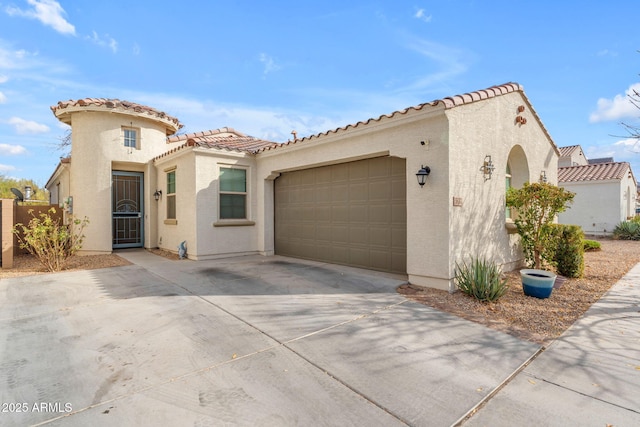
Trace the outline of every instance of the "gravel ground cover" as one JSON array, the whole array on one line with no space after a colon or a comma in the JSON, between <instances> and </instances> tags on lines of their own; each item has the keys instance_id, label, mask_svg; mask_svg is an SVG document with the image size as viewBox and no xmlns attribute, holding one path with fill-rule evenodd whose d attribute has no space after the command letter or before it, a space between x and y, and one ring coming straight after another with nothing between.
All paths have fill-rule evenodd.
<instances>
[{"instance_id":1,"label":"gravel ground cover","mask_svg":"<svg viewBox=\"0 0 640 427\"><path fill-rule=\"evenodd\" d=\"M560 288L554 289L550 297L545 299L524 296L519 271L504 273L508 280L509 291L495 303L483 303L461 292L450 292L408 285L404 285L398 288L399 293L412 300L530 341L546 345L563 333L570 326L640 260L640 242L608 239L599 239L602 250L585 253L585 271L583 277L576 279L565 279Z\"/></svg>"}]
</instances>

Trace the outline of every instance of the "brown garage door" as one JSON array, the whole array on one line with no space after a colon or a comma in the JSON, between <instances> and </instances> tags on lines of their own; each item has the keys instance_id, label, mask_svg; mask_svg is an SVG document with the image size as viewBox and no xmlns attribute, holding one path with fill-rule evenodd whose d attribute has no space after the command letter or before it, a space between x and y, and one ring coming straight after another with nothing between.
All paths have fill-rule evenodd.
<instances>
[{"instance_id":1,"label":"brown garage door","mask_svg":"<svg viewBox=\"0 0 640 427\"><path fill-rule=\"evenodd\" d=\"M406 273L406 160L392 157L377 158L284 173L275 180L275 250L277 254L398 273Z\"/></svg>"}]
</instances>

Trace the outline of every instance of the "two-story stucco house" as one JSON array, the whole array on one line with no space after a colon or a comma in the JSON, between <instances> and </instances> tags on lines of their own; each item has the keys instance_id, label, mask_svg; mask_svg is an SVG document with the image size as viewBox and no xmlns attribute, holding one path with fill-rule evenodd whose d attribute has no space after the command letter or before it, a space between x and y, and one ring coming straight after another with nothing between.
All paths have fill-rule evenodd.
<instances>
[{"instance_id":1,"label":"two-story stucco house","mask_svg":"<svg viewBox=\"0 0 640 427\"><path fill-rule=\"evenodd\" d=\"M158 247L175 251L182 240L187 242L188 257L197 260L248 254L277 254L405 274L411 283L451 290L456 262L471 256L485 256L510 270L523 260L505 202L505 188L546 177L551 183L557 180L558 150L519 84L510 83L442 99L281 144L254 138L228 128L171 137L181 126L177 119L151 108L118 100L86 99L59 103L51 109L60 120L72 126L72 158L61 163L47 183L53 202L62 204L75 215L90 217L84 247L85 253L105 253L121 247Z\"/></svg>"}]
</instances>

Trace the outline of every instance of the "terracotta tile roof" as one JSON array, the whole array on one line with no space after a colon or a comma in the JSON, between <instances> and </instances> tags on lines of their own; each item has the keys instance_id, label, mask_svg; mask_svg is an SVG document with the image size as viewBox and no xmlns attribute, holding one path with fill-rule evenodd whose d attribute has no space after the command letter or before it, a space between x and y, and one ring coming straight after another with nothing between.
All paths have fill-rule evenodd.
<instances>
[{"instance_id":1,"label":"terracotta tile roof","mask_svg":"<svg viewBox=\"0 0 640 427\"><path fill-rule=\"evenodd\" d=\"M559 147L560 155L561 157L565 157L569 156L575 152L582 149L580 145L573 145L571 146Z\"/></svg>"},{"instance_id":2,"label":"terracotta tile roof","mask_svg":"<svg viewBox=\"0 0 640 427\"><path fill-rule=\"evenodd\" d=\"M542 122L524 93L522 86L515 82L511 82L500 85L493 86L489 88L454 96L436 100L393 112L387 115L382 115L377 118L373 118L317 134L301 138L296 138L283 144L278 144L274 146L261 148L259 152L273 149L311 140L332 134L346 131L351 128L356 128L367 125L373 122L378 122L398 116L406 114L412 111L419 111L426 108L442 106L445 109L449 109L503 95L513 92L520 91L527 102L531 111L536 118L555 150L557 150L556 146Z\"/></svg>"},{"instance_id":3,"label":"terracotta tile roof","mask_svg":"<svg viewBox=\"0 0 640 427\"><path fill-rule=\"evenodd\" d=\"M155 158L157 159L184 148L189 147L214 148L249 153L254 154L266 147L281 145L274 142L262 140L242 133L237 131L232 128L224 127L224 128L181 135L172 136L166 139L168 143L184 142L181 145Z\"/></svg>"},{"instance_id":4,"label":"terracotta tile roof","mask_svg":"<svg viewBox=\"0 0 640 427\"><path fill-rule=\"evenodd\" d=\"M626 162L612 162L610 163L603 163L563 167L558 168L558 182L582 182L589 181L618 180L623 179L626 173L631 173L630 164Z\"/></svg>"},{"instance_id":5,"label":"terracotta tile roof","mask_svg":"<svg viewBox=\"0 0 640 427\"><path fill-rule=\"evenodd\" d=\"M169 123L177 130L183 127L177 118L170 116L163 112L147 106L123 100L102 98L83 98L83 99L63 101L58 102L58 104L50 107L53 113L62 121L62 117L66 109L70 108L85 107L96 107L106 109L120 109L141 114L145 114L151 116L156 119L160 119Z\"/></svg>"}]
</instances>

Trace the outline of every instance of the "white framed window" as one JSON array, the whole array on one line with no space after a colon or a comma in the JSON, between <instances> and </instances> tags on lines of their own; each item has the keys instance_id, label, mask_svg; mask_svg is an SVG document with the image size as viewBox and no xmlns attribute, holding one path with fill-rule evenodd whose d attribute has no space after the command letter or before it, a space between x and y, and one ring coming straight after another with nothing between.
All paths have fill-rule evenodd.
<instances>
[{"instance_id":1,"label":"white framed window","mask_svg":"<svg viewBox=\"0 0 640 427\"><path fill-rule=\"evenodd\" d=\"M512 180L511 169L509 163L507 162L505 177L505 184L506 188L505 190L507 193L512 186ZM512 216L511 207L507 206L506 209L505 213L506 219L512 219Z\"/></svg>"},{"instance_id":2,"label":"white framed window","mask_svg":"<svg viewBox=\"0 0 640 427\"><path fill-rule=\"evenodd\" d=\"M234 220L247 219L247 170L242 168L232 167L220 167L219 180L219 219L224 220Z\"/></svg>"},{"instance_id":3,"label":"white framed window","mask_svg":"<svg viewBox=\"0 0 640 427\"><path fill-rule=\"evenodd\" d=\"M173 169L166 172L166 220L177 220L176 213L176 171L177 170Z\"/></svg>"},{"instance_id":4,"label":"white framed window","mask_svg":"<svg viewBox=\"0 0 640 427\"><path fill-rule=\"evenodd\" d=\"M123 136L124 146L130 148L139 149L139 130L134 128L126 127L123 130Z\"/></svg>"}]
</instances>

